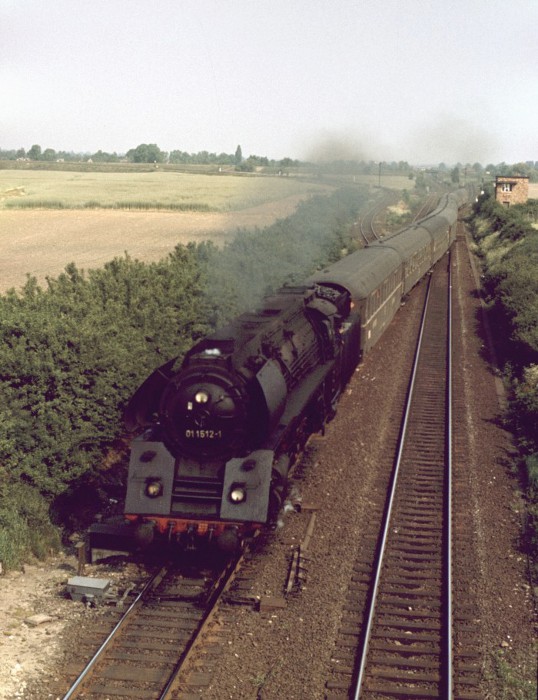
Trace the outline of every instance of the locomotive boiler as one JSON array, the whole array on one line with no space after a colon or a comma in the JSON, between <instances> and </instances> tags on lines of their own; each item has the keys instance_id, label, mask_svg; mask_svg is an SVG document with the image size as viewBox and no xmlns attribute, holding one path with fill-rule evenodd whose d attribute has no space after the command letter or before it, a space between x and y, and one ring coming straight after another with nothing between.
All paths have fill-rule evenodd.
<instances>
[{"instance_id":1,"label":"locomotive boiler","mask_svg":"<svg viewBox=\"0 0 538 700\"><path fill-rule=\"evenodd\" d=\"M286 287L264 300L259 309L238 316L232 323L194 345L181 362L174 358L154 371L133 396L125 412L127 428L139 434L132 442L124 513L129 530L140 545L157 540L190 544L204 540L214 542L223 550L233 549L254 530L275 520L286 494L288 473L312 433L320 431L334 415L339 395L363 355L373 349L399 307L402 299L446 252L454 240L458 210L467 198L464 190L444 196L436 210L428 217L315 273L300 287Z\"/></svg>"}]
</instances>

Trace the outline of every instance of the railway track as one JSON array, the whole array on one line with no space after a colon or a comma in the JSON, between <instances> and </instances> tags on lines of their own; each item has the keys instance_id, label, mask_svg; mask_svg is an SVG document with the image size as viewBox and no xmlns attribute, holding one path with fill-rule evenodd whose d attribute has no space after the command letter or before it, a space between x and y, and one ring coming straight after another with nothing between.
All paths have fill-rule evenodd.
<instances>
[{"instance_id":1,"label":"railway track","mask_svg":"<svg viewBox=\"0 0 538 700\"><path fill-rule=\"evenodd\" d=\"M393 193L388 193L370 207L357 223L361 243L366 246L374 242L382 239L384 232L378 220L381 214L384 214L389 206L395 203L398 197Z\"/></svg>"},{"instance_id":2,"label":"railway track","mask_svg":"<svg viewBox=\"0 0 538 700\"><path fill-rule=\"evenodd\" d=\"M194 563L162 567L148 580L112 631L99 647L63 696L63 700L82 698L88 700L167 700L177 696L179 682L190 653L203 633L221 597L230 584L241 565L242 557L238 556L217 567L209 569Z\"/></svg>"},{"instance_id":3,"label":"railway track","mask_svg":"<svg viewBox=\"0 0 538 700\"><path fill-rule=\"evenodd\" d=\"M428 196L414 216L413 218L413 222L416 222L425 217L435 210L439 202L439 192L432 192Z\"/></svg>"},{"instance_id":4,"label":"railway track","mask_svg":"<svg viewBox=\"0 0 538 700\"><path fill-rule=\"evenodd\" d=\"M456 531L460 531L461 506L453 504L452 453L451 335L450 264L447 257L440 261L431 277L407 402L399 436L391 446L393 470L383 470L378 488L378 502L372 505L370 530L365 533L348 593L345 615L333 655L332 675L327 684L326 698L459 698L463 700L479 700L480 672L474 621L476 609L461 584L464 568L457 564L458 580L453 577L453 560L460 561L465 558L453 543L453 515L457 515ZM451 596L454 590L458 591L457 616ZM380 496L389 484L388 497Z\"/></svg>"},{"instance_id":5,"label":"railway track","mask_svg":"<svg viewBox=\"0 0 538 700\"><path fill-rule=\"evenodd\" d=\"M360 238L361 243L366 246L377 241L381 241L388 234L385 228L380 222L380 217L385 214L388 208L398 200L398 196L393 193L389 193L370 207L356 224ZM413 217L413 222L417 221L434 211L439 201L439 193L434 192L427 197Z\"/></svg>"}]
</instances>

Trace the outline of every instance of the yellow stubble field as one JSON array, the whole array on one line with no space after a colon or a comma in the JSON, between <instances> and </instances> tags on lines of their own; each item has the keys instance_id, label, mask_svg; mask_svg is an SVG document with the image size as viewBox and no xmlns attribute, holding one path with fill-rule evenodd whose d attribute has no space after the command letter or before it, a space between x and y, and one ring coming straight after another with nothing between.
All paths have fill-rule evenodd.
<instances>
[{"instance_id":1,"label":"yellow stubble field","mask_svg":"<svg viewBox=\"0 0 538 700\"><path fill-rule=\"evenodd\" d=\"M237 228L263 227L292 213L300 201L314 194L330 191L331 187L291 178L214 176L159 172L143 173L94 173L0 170L0 292L24 284L27 274L34 275L42 284L47 276L58 276L71 261L84 269L97 267L126 252L133 257L147 261L157 260L167 255L179 243L207 240L222 244L233 236ZM104 207L128 201L144 203L153 202L162 207L181 201L210 211L175 211L159 208L139 210L84 208L86 202L101 203ZM40 208L18 209L8 206L13 199L38 202L63 202L62 206L74 208Z\"/></svg>"}]
</instances>

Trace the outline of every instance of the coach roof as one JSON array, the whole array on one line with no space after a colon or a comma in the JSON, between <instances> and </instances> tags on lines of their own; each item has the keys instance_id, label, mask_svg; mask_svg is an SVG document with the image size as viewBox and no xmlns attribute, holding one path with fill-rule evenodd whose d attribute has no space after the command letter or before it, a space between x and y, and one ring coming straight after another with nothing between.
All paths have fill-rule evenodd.
<instances>
[{"instance_id":1,"label":"coach roof","mask_svg":"<svg viewBox=\"0 0 538 700\"><path fill-rule=\"evenodd\" d=\"M376 245L359 250L349 255L332 265L314 274L308 278L307 283L312 283L335 285L346 288L356 300L363 299L380 286L384 280L401 266L401 258L398 252L391 248Z\"/></svg>"}]
</instances>

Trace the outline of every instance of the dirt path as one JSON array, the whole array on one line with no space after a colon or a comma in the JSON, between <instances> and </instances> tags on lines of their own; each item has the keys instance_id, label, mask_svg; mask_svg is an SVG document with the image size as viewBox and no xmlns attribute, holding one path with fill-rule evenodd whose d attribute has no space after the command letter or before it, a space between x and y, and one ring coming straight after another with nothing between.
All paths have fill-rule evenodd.
<instances>
[{"instance_id":1,"label":"dirt path","mask_svg":"<svg viewBox=\"0 0 538 700\"><path fill-rule=\"evenodd\" d=\"M191 241L211 240L220 245L233 237L237 228L263 227L291 214L304 197L294 196L279 201L240 211L226 213L166 212L141 212L94 210L53 211L49 210L0 210L0 293L12 287L18 288L25 283L27 273L36 277L40 283L44 283L46 276L58 276L70 261L85 269L101 266L108 261L127 252L133 257L150 262L163 258L179 243L185 244Z\"/></svg>"}]
</instances>

